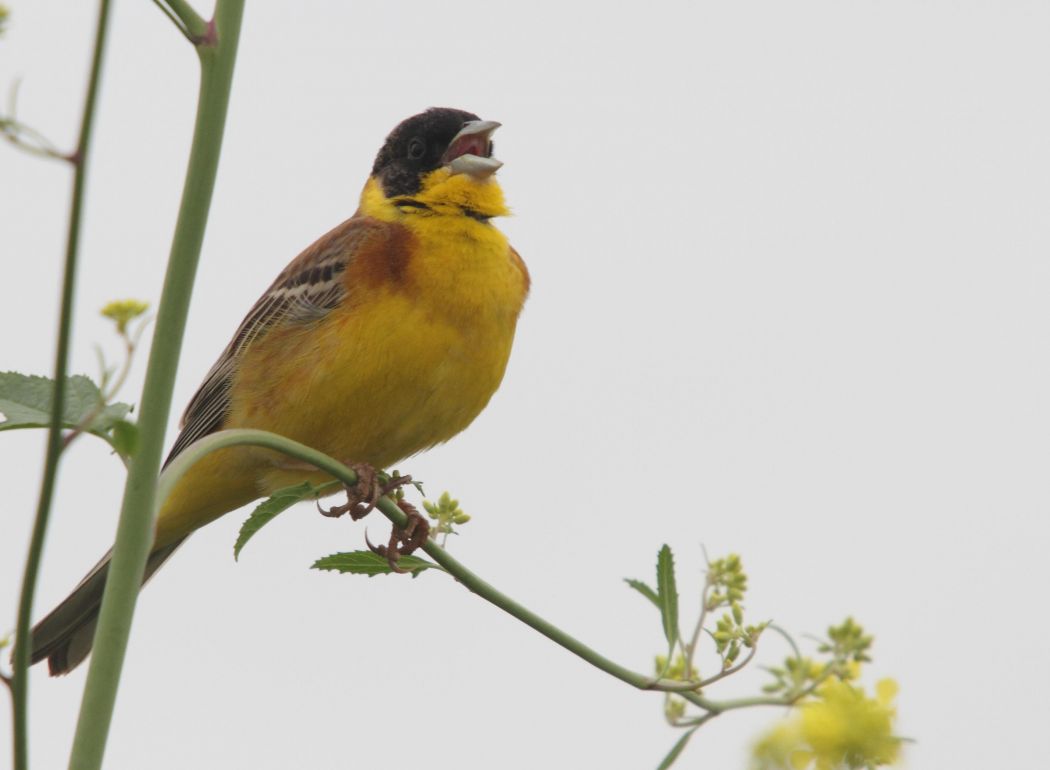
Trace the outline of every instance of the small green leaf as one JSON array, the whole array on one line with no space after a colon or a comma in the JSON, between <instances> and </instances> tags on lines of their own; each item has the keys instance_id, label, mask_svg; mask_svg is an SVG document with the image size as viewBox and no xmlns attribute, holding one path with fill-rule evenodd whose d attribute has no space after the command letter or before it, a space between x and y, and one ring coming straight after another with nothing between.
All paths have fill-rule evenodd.
<instances>
[{"instance_id":1,"label":"small green leaf","mask_svg":"<svg viewBox=\"0 0 1050 770\"><path fill-rule=\"evenodd\" d=\"M665 543L658 554L657 573L657 592L665 636L668 642L669 648L673 648L679 637L678 626L678 596L676 586L673 556L670 548Z\"/></svg>"},{"instance_id":2,"label":"small green leaf","mask_svg":"<svg viewBox=\"0 0 1050 770\"><path fill-rule=\"evenodd\" d=\"M693 727L685 732L674 745L658 766L656 770L666 770L671 767L686 747L690 739L697 728Z\"/></svg>"},{"instance_id":3,"label":"small green leaf","mask_svg":"<svg viewBox=\"0 0 1050 770\"><path fill-rule=\"evenodd\" d=\"M47 427L50 423L50 414L54 388L54 381L45 377L19 374L15 372L0 372L0 430ZM95 434L104 434L131 411L131 406L123 403L115 403L103 406L102 395L96 384L83 374L67 377L62 421L63 427L76 428L95 413L94 419L84 429Z\"/></svg>"},{"instance_id":4,"label":"small green leaf","mask_svg":"<svg viewBox=\"0 0 1050 770\"><path fill-rule=\"evenodd\" d=\"M652 588L642 581L634 579L624 579L627 584L648 599L659 609L661 606L660 600L657 594Z\"/></svg>"},{"instance_id":5,"label":"small green leaf","mask_svg":"<svg viewBox=\"0 0 1050 770\"><path fill-rule=\"evenodd\" d=\"M333 554L319 559L311 567L315 569L337 571L341 573L362 574L370 577L381 574L389 574L393 572L386 557L370 551L356 551ZM409 555L399 556L397 563L399 567L411 573L414 578L422 571L429 568L441 568L432 562Z\"/></svg>"},{"instance_id":6,"label":"small green leaf","mask_svg":"<svg viewBox=\"0 0 1050 770\"><path fill-rule=\"evenodd\" d=\"M123 457L128 458L134 453L138 443L138 430L137 425L125 420L120 420L114 423L111 433L111 444L117 453Z\"/></svg>"},{"instance_id":7,"label":"small green leaf","mask_svg":"<svg viewBox=\"0 0 1050 770\"><path fill-rule=\"evenodd\" d=\"M234 548L234 557L236 561L241 551L247 542L264 526L286 509L303 500L315 498L318 488L308 482L303 483L276 491L270 498L258 505L249 517L241 526Z\"/></svg>"}]
</instances>

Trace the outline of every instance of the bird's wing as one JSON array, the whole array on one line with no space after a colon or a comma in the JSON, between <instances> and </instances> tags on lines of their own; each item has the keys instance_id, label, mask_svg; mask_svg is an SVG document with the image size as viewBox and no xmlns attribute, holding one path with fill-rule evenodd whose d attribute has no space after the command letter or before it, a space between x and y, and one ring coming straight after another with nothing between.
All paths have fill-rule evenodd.
<instances>
[{"instance_id":1,"label":"bird's wing","mask_svg":"<svg viewBox=\"0 0 1050 770\"><path fill-rule=\"evenodd\" d=\"M251 309L191 400L182 418L181 431L166 460L165 465L196 440L221 428L230 410L233 380L244 352L258 339L276 327L316 322L339 305L346 293L343 274L354 255L365 241L376 234L375 222L366 218L354 217L344 222L310 246L288 265Z\"/></svg>"}]
</instances>

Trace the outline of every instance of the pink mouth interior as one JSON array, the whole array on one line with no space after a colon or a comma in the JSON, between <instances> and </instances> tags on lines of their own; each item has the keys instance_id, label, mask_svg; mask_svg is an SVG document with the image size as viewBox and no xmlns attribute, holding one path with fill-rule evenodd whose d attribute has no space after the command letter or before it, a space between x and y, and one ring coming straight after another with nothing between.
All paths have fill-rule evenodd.
<instances>
[{"instance_id":1,"label":"pink mouth interior","mask_svg":"<svg viewBox=\"0 0 1050 770\"><path fill-rule=\"evenodd\" d=\"M447 163L461 156L469 154L481 157L489 157L491 152L491 143L488 138L480 134L464 136L458 139L453 142L446 151L442 160Z\"/></svg>"}]
</instances>

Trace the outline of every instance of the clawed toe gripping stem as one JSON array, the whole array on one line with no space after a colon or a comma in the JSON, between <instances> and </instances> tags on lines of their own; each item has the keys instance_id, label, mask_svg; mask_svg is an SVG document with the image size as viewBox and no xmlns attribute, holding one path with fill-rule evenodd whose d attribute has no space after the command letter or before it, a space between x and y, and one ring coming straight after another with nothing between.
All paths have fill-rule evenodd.
<instances>
[{"instance_id":1,"label":"clawed toe gripping stem","mask_svg":"<svg viewBox=\"0 0 1050 770\"><path fill-rule=\"evenodd\" d=\"M335 518L348 513L354 522L368 515L376 506L380 498L403 486L413 483L411 476L395 476L380 484L380 476L372 465L356 463L347 465L356 473L358 481L353 487L346 486L347 503L325 509L318 503L318 510L322 515ZM394 527L387 545L374 545L369 541L366 532L366 543L371 551L386 558L391 569L399 573L409 572L396 565L400 556L410 554L423 545L429 536L429 524L416 508L402 498L395 501L408 518L404 527Z\"/></svg>"},{"instance_id":2,"label":"clawed toe gripping stem","mask_svg":"<svg viewBox=\"0 0 1050 770\"><path fill-rule=\"evenodd\" d=\"M400 568L397 563L398 559L401 555L409 555L424 544L428 540L430 529L429 524L416 508L406 501L402 499L396 501L399 508L405 513L407 520L404 527L394 527L387 545L374 545L368 540L366 532L366 543L371 551L386 558L391 569L398 573L406 573L410 571Z\"/></svg>"}]
</instances>

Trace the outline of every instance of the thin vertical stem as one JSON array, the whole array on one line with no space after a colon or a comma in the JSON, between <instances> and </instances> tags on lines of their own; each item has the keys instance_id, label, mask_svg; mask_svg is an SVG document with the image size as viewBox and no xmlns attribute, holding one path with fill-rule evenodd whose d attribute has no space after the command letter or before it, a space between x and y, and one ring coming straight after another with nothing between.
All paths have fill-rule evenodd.
<instances>
[{"instance_id":1,"label":"thin vertical stem","mask_svg":"<svg viewBox=\"0 0 1050 770\"><path fill-rule=\"evenodd\" d=\"M201 64L200 92L192 148L140 405L139 443L131 462L118 528L70 761L70 769L95 770L101 767L140 582L152 543L158 473L178 360L218 165L245 0L218 0L215 17L209 24L208 35L196 45Z\"/></svg>"},{"instance_id":2,"label":"thin vertical stem","mask_svg":"<svg viewBox=\"0 0 1050 770\"><path fill-rule=\"evenodd\" d=\"M16 770L28 770L28 668L30 645L30 620L63 442L62 431L73 310L88 155L95 115L109 18L109 0L100 0L93 55L78 141L75 151L68 159L74 166L73 184L61 296L61 305L54 366L54 388L42 483L23 576L16 629L11 686L13 706L13 765Z\"/></svg>"}]
</instances>

